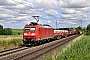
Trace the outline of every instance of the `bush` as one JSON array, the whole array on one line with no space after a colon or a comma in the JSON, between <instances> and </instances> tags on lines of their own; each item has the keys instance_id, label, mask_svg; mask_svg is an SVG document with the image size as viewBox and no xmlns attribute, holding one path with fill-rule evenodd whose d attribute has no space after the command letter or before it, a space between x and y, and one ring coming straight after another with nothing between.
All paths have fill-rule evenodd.
<instances>
[{"instance_id":1,"label":"bush","mask_svg":"<svg viewBox=\"0 0 90 60\"><path fill-rule=\"evenodd\" d=\"M3 35L3 29L0 29L0 35Z\"/></svg>"},{"instance_id":2,"label":"bush","mask_svg":"<svg viewBox=\"0 0 90 60\"><path fill-rule=\"evenodd\" d=\"M87 31L85 35L90 35L90 23L87 27Z\"/></svg>"},{"instance_id":3,"label":"bush","mask_svg":"<svg viewBox=\"0 0 90 60\"><path fill-rule=\"evenodd\" d=\"M88 29L90 32L90 23L87 27L87 31Z\"/></svg>"},{"instance_id":4,"label":"bush","mask_svg":"<svg viewBox=\"0 0 90 60\"><path fill-rule=\"evenodd\" d=\"M85 35L90 35L90 31L87 31Z\"/></svg>"},{"instance_id":5,"label":"bush","mask_svg":"<svg viewBox=\"0 0 90 60\"><path fill-rule=\"evenodd\" d=\"M0 35L12 35L12 29L10 28L4 28L4 30L2 25L0 25Z\"/></svg>"},{"instance_id":6,"label":"bush","mask_svg":"<svg viewBox=\"0 0 90 60\"><path fill-rule=\"evenodd\" d=\"M0 35L4 34L3 33L3 27L4 26L0 25Z\"/></svg>"},{"instance_id":7,"label":"bush","mask_svg":"<svg viewBox=\"0 0 90 60\"><path fill-rule=\"evenodd\" d=\"M12 29L10 28L7 28L3 29L3 35L12 35Z\"/></svg>"}]
</instances>

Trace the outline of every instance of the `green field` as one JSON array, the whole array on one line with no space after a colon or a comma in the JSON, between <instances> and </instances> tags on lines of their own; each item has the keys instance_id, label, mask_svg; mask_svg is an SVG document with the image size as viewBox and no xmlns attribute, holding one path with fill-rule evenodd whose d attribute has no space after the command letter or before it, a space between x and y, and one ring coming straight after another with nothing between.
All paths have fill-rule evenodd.
<instances>
[{"instance_id":1,"label":"green field","mask_svg":"<svg viewBox=\"0 0 90 60\"><path fill-rule=\"evenodd\" d=\"M22 35L23 33L23 29L12 29L13 35Z\"/></svg>"},{"instance_id":2,"label":"green field","mask_svg":"<svg viewBox=\"0 0 90 60\"><path fill-rule=\"evenodd\" d=\"M12 48L17 47L23 45L22 39L23 39L22 35L0 35L0 50L4 49L4 48L8 49L6 48Z\"/></svg>"},{"instance_id":3,"label":"green field","mask_svg":"<svg viewBox=\"0 0 90 60\"><path fill-rule=\"evenodd\" d=\"M22 33L23 35L23 29L12 29L13 35L0 35L0 50L4 49L5 48L12 48L17 47L23 44L22 40L23 38Z\"/></svg>"},{"instance_id":4,"label":"green field","mask_svg":"<svg viewBox=\"0 0 90 60\"><path fill-rule=\"evenodd\" d=\"M22 42L23 36L22 37L23 32L23 29L12 29L13 35L0 35L0 50L4 49L5 48L12 48L20 46L24 43Z\"/></svg>"},{"instance_id":5,"label":"green field","mask_svg":"<svg viewBox=\"0 0 90 60\"><path fill-rule=\"evenodd\" d=\"M68 49L62 52L63 53L58 53L58 55L54 54L56 55L51 55L55 57L54 58L52 57L46 57L46 60L90 60L90 36L82 36L84 37L80 38L80 40L76 40L76 42L71 43L71 45L67 48Z\"/></svg>"},{"instance_id":6,"label":"green field","mask_svg":"<svg viewBox=\"0 0 90 60\"><path fill-rule=\"evenodd\" d=\"M63 54L58 55L56 59L57 60L90 60L90 36L83 36L81 39L70 45L72 46L70 47L64 52L61 53Z\"/></svg>"}]
</instances>

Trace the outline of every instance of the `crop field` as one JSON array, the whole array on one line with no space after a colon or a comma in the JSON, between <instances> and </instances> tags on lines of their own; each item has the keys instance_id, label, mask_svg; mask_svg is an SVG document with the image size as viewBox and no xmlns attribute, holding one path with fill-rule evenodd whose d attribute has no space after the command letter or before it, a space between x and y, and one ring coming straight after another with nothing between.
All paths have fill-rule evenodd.
<instances>
[{"instance_id":1,"label":"crop field","mask_svg":"<svg viewBox=\"0 0 90 60\"><path fill-rule=\"evenodd\" d=\"M22 39L23 39L22 32L23 34L23 29L12 29L13 35L0 35L0 50L4 49L17 47L23 44Z\"/></svg>"},{"instance_id":2,"label":"crop field","mask_svg":"<svg viewBox=\"0 0 90 60\"><path fill-rule=\"evenodd\" d=\"M90 60L90 36L82 36L84 37L80 38L80 40L76 40L76 42L71 44L67 49L68 50L66 50L61 53L57 53L59 54L55 56L54 54L54 60ZM51 57L47 57L47 59L45 60L53 60L53 58ZM52 54L52 56L53 56L53 55Z\"/></svg>"},{"instance_id":3,"label":"crop field","mask_svg":"<svg viewBox=\"0 0 90 60\"><path fill-rule=\"evenodd\" d=\"M4 40L8 40L17 39L22 39L22 35L0 35L0 41Z\"/></svg>"},{"instance_id":4,"label":"crop field","mask_svg":"<svg viewBox=\"0 0 90 60\"><path fill-rule=\"evenodd\" d=\"M12 48L17 47L23 44L22 39L22 35L4 35L0 36L0 50L7 48L5 49L9 48Z\"/></svg>"},{"instance_id":5,"label":"crop field","mask_svg":"<svg viewBox=\"0 0 90 60\"><path fill-rule=\"evenodd\" d=\"M12 29L13 35L22 35L23 33L23 29Z\"/></svg>"},{"instance_id":6,"label":"crop field","mask_svg":"<svg viewBox=\"0 0 90 60\"><path fill-rule=\"evenodd\" d=\"M55 59L58 60L90 60L90 36L83 36L81 39L70 45L72 46L70 47L64 52L63 52L56 57Z\"/></svg>"},{"instance_id":7,"label":"crop field","mask_svg":"<svg viewBox=\"0 0 90 60\"><path fill-rule=\"evenodd\" d=\"M7 48L12 48L17 47L23 44L22 39L22 35L3 35L1 36L0 37L0 50Z\"/></svg>"}]
</instances>

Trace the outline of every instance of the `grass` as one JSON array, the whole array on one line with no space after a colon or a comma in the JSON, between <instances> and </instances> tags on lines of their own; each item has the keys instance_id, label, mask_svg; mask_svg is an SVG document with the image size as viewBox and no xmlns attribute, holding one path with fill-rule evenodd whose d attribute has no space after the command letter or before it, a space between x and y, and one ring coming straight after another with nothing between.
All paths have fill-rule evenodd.
<instances>
[{"instance_id":1,"label":"grass","mask_svg":"<svg viewBox=\"0 0 90 60\"><path fill-rule=\"evenodd\" d=\"M23 35L23 29L12 29L13 35L0 35L0 50L4 49L5 48L12 48L17 47L23 44L22 40L23 38L22 33Z\"/></svg>"},{"instance_id":2,"label":"grass","mask_svg":"<svg viewBox=\"0 0 90 60\"><path fill-rule=\"evenodd\" d=\"M12 29L13 35L18 35L18 34L22 35L23 33L23 29Z\"/></svg>"},{"instance_id":3,"label":"grass","mask_svg":"<svg viewBox=\"0 0 90 60\"><path fill-rule=\"evenodd\" d=\"M90 36L84 36L79 40L78 40L74 43L72 43L70 47L65 51L64 51L56 56L54 56L54 59L51 57L46 58L46 60L90 60Z\"/></svg>"},{"instance_id":4,"label":"grass","mask_svg":"<svg viewBox=\"0 0 90 60\"><path fill-rule=\"evenodd\" d=\"M5 48L12 48L17 47L23 44L22 39L22 35L4 35L0 36L0 48L1 46L0 50L4 49Z\"/></svg>"},{"instance_id":5,"label":"grass","mask_svg":"<svg viewBox=\"0 0 90 60\"><path fill-rule=\"evenodd\" d=\"M0 40L2 41L3 40L7 40L18 39L22 39L22 35L0 35Z\"/></svg>"}]
</instances>

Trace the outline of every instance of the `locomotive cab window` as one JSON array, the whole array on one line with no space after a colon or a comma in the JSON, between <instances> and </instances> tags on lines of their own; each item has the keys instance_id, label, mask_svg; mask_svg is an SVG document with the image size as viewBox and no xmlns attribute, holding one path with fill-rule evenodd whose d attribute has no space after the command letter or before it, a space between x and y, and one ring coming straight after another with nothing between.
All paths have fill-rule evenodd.
<instances>
[{"instance_id":1,"label":"locomotive cab window","mask_svg":"<svg viewBox=\"0 0 90 60\"><path fill-rule=\"evenodd\" d=\"M30 28L25 28L24 30L25 32L29 32L30 30Z\"/></svg>"},{"instance_id":2,"label":"locomotive cab window","mask_svg":"<svg viewBox=\"0 0 90 60\"><path fill-rule=\"evenodd\" d=\"M30 28L30 32L35 32L36 28Z\"/></svg>"},{"instance_id":3,"label":"locomotive cab window","mask_svg":"<svg viewBox=\"0 0 90 60\"><path fill-rule=\"evenodd\" d=\"M27 32L35 32L36 28L25 28L24 31Z\"/></svg>"}]
</instances>

